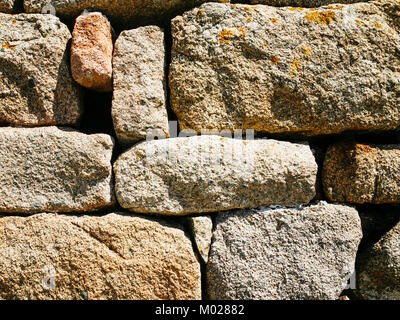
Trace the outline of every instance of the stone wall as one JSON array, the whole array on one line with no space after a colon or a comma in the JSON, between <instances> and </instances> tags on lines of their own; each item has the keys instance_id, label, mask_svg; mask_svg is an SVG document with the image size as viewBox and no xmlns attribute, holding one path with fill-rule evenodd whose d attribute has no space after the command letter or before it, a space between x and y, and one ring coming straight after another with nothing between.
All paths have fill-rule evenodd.
<instances>
[{"instance_id":1,"label":"stone wall","mask_svg":"<svg viewBox=\"0 0 400 320\"><path fill-rule=\"evenodd\" d=\"M313 299L400 299L400 63L400 0L354 1L307 0L193 1L106 1L0 0L0 299Z\"/></svg>"}]
</instances>

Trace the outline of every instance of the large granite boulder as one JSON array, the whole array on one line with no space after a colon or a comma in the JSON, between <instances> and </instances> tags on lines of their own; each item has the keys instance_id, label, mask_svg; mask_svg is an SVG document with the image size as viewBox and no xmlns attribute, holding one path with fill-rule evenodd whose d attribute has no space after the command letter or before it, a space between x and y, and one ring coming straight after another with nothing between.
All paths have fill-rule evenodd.
<instances>
[{"instance_id":1,"label":"large granite boulder","mask_svg":"<svg viewBox=\"0 0 400 320\"><path fill-rule=\"evenodd\" d=\"M337 133L348 130L387 130L396 128L400 121L400 100L399 55L400 39L398 19L400 1L368 2L307 9L281 8L260 5L256 6L207 3L173 19L172 24L173 46L170 73L171 105L179 120L181 129L253 129L260 132L277 133L295 133L308 136Z\"/></svg>"},{"instance_id":2,"label":"large granite boulder","mask_svg":"<svg viewBox=\"0 0 400 320\"><path fill-rule=\"evenodd\" d=\"M79 87L73 80L69 69L68 52L68 45L71 35L66 25L60 22L58 18L51 15L30 14L9 15L0 13L0 122L23 126L44 125L76 125L80 118L82 111L82 95Z\"/></svg>"},{"instance_id":3,"label":"large granite boulder","mask_svg":"<svg viewBox=\"0 0 400 320\"><path fill-rule=\"evenodd\" d=\"M79 132L53 127L27 128L6 128L0 128L0 213L7 213L62 212L91 211L111 207L115 201L112 179L111 159L114 142L110 136L102 134L87 135Z\"/></svg>"},{"instance_id":4,"label":"large granite boulder","mask_svg":"<svg viewBox=\"0 0 400 320\"><path fill-rule=\"evenodd\" d=\"M229 212L217 216L207 268L207 279L208 293L211 299L250 299L309 300L338 299L354 270L356 254L362 236L360 220L357 211L352 207L321 202L316 205L295 208L267 208Z\"/></svg>"},{"instance_id":5,"label":"large granite boulder","mask_svg":"<svg viewBox=\"0 0 400 320\"><path fill-rule=\"evenodd\" d=\"M181 226L166 223L160 220L151 220L123 214L111 214L95 217L84 216L80 217L71 217L46 213L27 217L0 217L0 299L55 299L59 300L82 299L98 300L137 299L161 299L165 300L180 299L201 299L200 267L189 239L185 234Z\"/></svg>"},{"instance_id":6,"label":"large granite boulder","mask_svg":"<svg viewBox=\"0 0 400 320\"><path fill-rule=\"evenodd\" d=\"M193 213L213 212L238 208L247 208L277 204L286 205L309 202L315 195L315 188L317 168L314 157L308 145L272 140L246 140L227 138L214 135L204 135L182 138L176 138L146 141L137 144L121 155L114 165L116 184L116 195L119 203L123 208L136 212L172 215L182 215Z\"/></svg>"}]
</instances>

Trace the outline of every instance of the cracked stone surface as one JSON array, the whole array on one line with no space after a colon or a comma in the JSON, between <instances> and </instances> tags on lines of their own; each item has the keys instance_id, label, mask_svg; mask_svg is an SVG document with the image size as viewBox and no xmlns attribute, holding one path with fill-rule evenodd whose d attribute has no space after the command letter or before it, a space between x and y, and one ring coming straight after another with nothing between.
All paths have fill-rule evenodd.
<instances>
[{"instance_id":1,"label":"cracked stone surface","mask_svg":"<svg viewBox=\"0 0 400 320\"><path fill-rule=\"evenodd\" d=\"M400 183L398 178L400 173L400 145L368 145L347 142L335 144L329 147L324 161L323 171L322 175L324 191L329 200L338 202L363 203L373 203L377 204L386 203L400 203Z\"/></svg>"},{"instance_id":2,"label":"cracked stone surface","mask_svg":"<svg viewBox=\"0 0 400 320\"><path fill-rule=\"evenodd\" d=\"M0 217L0 299L54 299L61 300L78 299L101 300L110 299L201 299L200 266L193 252L192 244L180 226L167 223L161 220L152 220L130 215L113 213L100 217L72 217L47 213L26 217Z\"/></svg>"},{"instance_id":3,"label":"cracked stone surface","mask_svg":"<svg viewBox=\"0 0 400 320\"><path fill-rule=\"evenodd\" d=\"M56 127L24 128L12 128L6 127L0 129L0 212L5 213L65 212L90 211L111 207L115 202L112 180L112 174L111 159L114 142L110 136L103 134L88 135L67 129L60 129Z\"/></svg>"},{"instance_id":4,"label":"cracked stone surface","mask_svg":"<svg viewBox=\"0 0 400 320\"><path fill-rule=\"evenodd\" d=\"M199 216L195 217L189 217L189 225L191 229L194 239L195 244L204 263L207 263L210 249L211 243L213 224L212 218L209 216Z\"/></svg>"},{"instance_id":5,"label":"cracked stone surface","mask_svg":"<svg viewBox=\"0 0 400 320\"><path fill-rule=\"evenodd\" d=\"M228 212L217 215L215 228L207 268L207 279L208 293L211 299L238 299L283 300L292 299L309 300L338 299L354 269L356 254L362 235L360 219L355 208L348 206L321 202L316 205L312 205L300 208L292 208L276 207Z\"/></svg>"},{"instance_id":6,"label":"cracked stone surface","mask_svg":"<svg viewBox=\"0 0 400 320\"><path fill-rule=\"evenodd\" d=\"M357 293L362 299L371 300L400 300L400 221L396 226L387 233L374 245L368 250L361 255L357 263Z\"/></svg>"},{"instance_id":7,"label":"cracked stone surface","mask_svg":"<svg viewBox=\"0 0 400 320\"><path fill-rule=\"evenodd\" d=\"M147 26L122 32L116 41L113 61L114 89L112 105L112 115L115 131L119 141L123 144L128 145L151 136L168 137L169 133L169 126L166 105L167 95L166 91L167 87L165 73L166 68L164 34L163 30L156 26Z\"/></svg>"},{"instance_id":8,"label":"cracked stone surface","mask_svg":"<svg viewBox=\"0 0 400 320\"><path fill-rule=\"evenodd\" d=\"M67 51L67 45L71 37L68 28L55 17L51 15L36 15L20 14L16 15L0 14L0 122L23 126L44 125L76 125L80 118L82 111L82 100L81 89L73 80L70 72Z\"/></svg>"},{"instance_id":9,"label":"cracked stone surface","mask_svg":"<svg viewBox=\"0 0 400 320\"><path fill-rule=\"evenodd\" d=\"M100 13L96 12L88 14L88 13L83 14L76 19L72 35L71 54L71 69L73 78L81 85L87 88L102 92L108 92L112 91L112 66L113 44L113 33L111 25L107 18Z\"/></svg>"},{"instance_id":10,"label":"cracked stone surface","mask_svg":"<svg viewBox=\"0 0 400 320\"><path fill-rule=\"evenodd\" d=\"M299 8L239 5L207 3L173 19L172 24L173 47L170 73L171 105L178 118L181 129L253 129L260 132L277 133L295 133L307 136L338 133L347 130L388 130L397 128L400 118L400 68L399 51L400 45L399 0L390 0L305 9Z\"/></svg>"},{"instance_id":11,"label":"cracked stone surface","mask_svg":"<svg viewBox=\"0 0 400 320\"><path fill-rule=\"evenodd\" d=\"M24 0L24 8L27 13L39 13L45 5L51 4L55 9L57 14L64 18L76 18L85 9L92 11L99 11L105 14L109 17L116 23L132 25L146 24L162 22L172 18L177 14L197 6L208 0L159 0L155 1L143 0L119 0L115 1L105 0ZM219 2L227 2L230 0L211 0Z\"/></svg>"},{"instance_id":12,"label":"cracked stone surface","mask_svg":"<svg viewBox=\"0 0 400 320\"><path fill-rule=\"evenodd\" d=\"M134 212L157 213L168 215L182 215L193 213L213 212L238 208L245 208L276 204L286 205L309 202L315 195L315 187L317 167L314 157L308 145L272 140L245 140L222 137L214 135L197 136L146 141L137 144L121 155L114 164L116 187L116 194L119 204L124 208Z\"/></svg>"}]
</instances>

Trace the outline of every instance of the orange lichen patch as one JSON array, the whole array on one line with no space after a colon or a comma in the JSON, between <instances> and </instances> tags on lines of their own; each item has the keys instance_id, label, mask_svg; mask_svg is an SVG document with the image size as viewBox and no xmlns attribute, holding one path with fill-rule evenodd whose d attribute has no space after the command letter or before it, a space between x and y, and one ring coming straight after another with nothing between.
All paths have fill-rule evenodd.
<instances>
[{"instance_id":1,"label":"orange lichen patch","mask_svg":"<svg viewBox=\"0 0 400 320\"><path fill-rule=\"evenodd\" d=\"M242 28L238 30L239 32L240 37L245 38L247 31L245 28Z\"/></svg>"},{"instance_id":2,"label":"orange lichen patch","mask_svg":"<svg viewBox=\"0 0 400 320\"><path fill-rule=\"evenodd\" d=\"M264 42L264 46L267 46L269 44L266 42Z\"/></svg>"},{"instance_id":3,"label":"orange lichen patch","mask_svg":"<svg viewBox=\"0 0 400 320\"><path fill-rule=\"evenodd\" d=\"M303 11L304 9L305 8L297 7L292 7L288 9L291 11L297 11L295 10Z\"/></svg>"},{"instance_id":4,"label":"orange lichen patch","mask_svg":"<svg viewBox=\"0 0 400 320\"><path fill-rule=\"evenodd\" d=\"M12 19L12 24L15 24L16 23L16 19L14 19L16 18Z\"/></svg>"},{"instance_id":5,"label":"orange lichen patch","mask_svg":"<svg viewBox=\"0 0 400 320\"><path fill-rule=\"evenodd\" d=\"M291 69L290 75L293 76L297 73L297 68L298 70L301 66L299 61L295 59L295 61L294 59L291 65L292 71Z\"/></svg>"},{"instance_id":6,"label":"orange lichen patch","mask_svg":"<svg viewBox=\"0 0 400 320\"><path fill-rule=\"evenodd\" d=\"M11 45L8 43L7 43L3 45L2 44L2 48L9 49L9 50L13 50L17 47L15 45Z\"/></svg>"},{"instance_id":7,"label":"orange lichen patch","mask_svg":"<svg viewBox=\"0 0 400 320\"><path fill-rule=\"evenodd\" d=\"M231 5L231 9L233 9L237 7L235 6L237 5L233 4Z\"/></svg>"},{"instance_id":8,"label":"orange lichen patch","mask_svg":"<svg viewBox=\"0 0 400 320\"><path fill-rule=\"evenodd\" d=\"M381 24L377 22L374 23L374 24L376 28L383 28L382 24Z\"/></svg>"},{"instance_id":9,"label":"orange lichen patch","mask_svg":"<svg viewBox=\"0 0 400 320\"><path fill-rule=\"evenodd\" d=\"M228 138L222 137L218 140L223 141L227 139Z\"/></svg>"},{"instance_id":10,"label":"orange lichen patch","mask_svg":"<svg viewBox=\"0 0 400 320\"><path fill-rule=\"evenodd\" d=\"M247 22L251 22L252 20L252 16L250 16L247 18Z\"/></svg>"},{"instance_id":11,"label":"orange lichen patch","mask_svg":"<svg viewBox=\"0 0 400 320\"><path fill-rule=\"evenodd\" d=\"M136 154L137 159L138 158L143 158L144 155L142 154L144 153L138 152Z\"/></svg>"},{"instance_id":12,"label":"orange lichen patch","mask_svg":"<svg viewBox=\"0 0 400 320\"><path fill-rule=\"evenodd\" d=\"M335 19L333 18L337 15L334 12L330 11L317 11L319 12L314 12L306 14L305 17L307 19L312 22L316 22L318 23L327 25Z\"/></svg>"},{"instance_id":13,"label":"orange lichen patch","mask_svg":"<svg viewBox=\"0 0 400 320\"><path fill-rule=\"evenodd\" d=\"M228 43L231 39L232 35L233 37L234 32L231 30L222 30L222 32L221 30L219 34L220 36L220 43Z\"/></svg>"},{"instance_id":14,"label":"orange lichen patch","mask_svg":"<svg viewBox=\"0 0 400 320\"><path fill-rule=\"evenodd\" d=\"M243 144L246 145L250 142L244 141L243 140Z\"/></svg>"},{"instance_id":15,"label":"orange lichen patch","mask_svg":"<svg viewBox=\"0 0 400 320\"><path fill-rule=\"evenodd\" d=\"M317 9L314 8L310 8L309 11L315 11Z\"/></svg>"},{"instance_id":16,"label":"orange lichen patch","mask_svg":"<svg viewBox=\"0 0 400 320\"><path fill-rule=\"evenodd\" d=\"M365 152L371 152L375 150L371 147L367 145L360 144L356 144L355 146L356 150L357 150Z\"/></svg>"},{"instance_id":17,"label":"orange lichen patch","mask_svg":"<svg viewBox=\"0 0 400 320\"><path fill-rule=\"evenodd\" d=\"M304 54L309 55L311 54L311 49L307 47L303 46L302 49L304 50Z\"/></svg>"},{"instance_id":18,"label":"orange lichen patch","mask_svg":"<svg viewBox=\"0 0 400 320\"><path fill-rule=\"evenodd\" d=\"M273 65L279 62L280 61L278 57L276 56L275 56L271 58L271 64Z\"/></svg>"},{"instance_id":19,"label":"orange lichen patch","mask_svg":"<svg viewBox=\"0 0 400 320\"><path fill-rule=\"evenodd\" d=\"M270 21L273 23L277 23L279 19L275 18L271 18Z\"/></svg>"},{"instance_id":20,"label":"orange lichen patch","mask_svg":"<svg viewBox=\"0 0 400 320\"><path fill-rule=\"evenodd\" d=\"M204 15L205 14L203 9L202 9L198 10L198 11L196 15L197 18Z\"/></svg>"},{"instance_id":21,"label":"orange lichen patch","mask_svg":"<svg viewBox=\"0 0 400 320\"><path fill-rule=\"evenodd\" d=\"M301 66L299 61L295 59L292 63L291 66L293 69L299 69Z\"/></svg>"},{"instance_id":22,"label":"orange lichen patch","mask_svg":"<svg viewBox=\"0 0 400 320\"><path fill-rule=\"evenodd\" d=\"M247 11L251 12L253 9L249 7L244 7L243 9Z\"/></svg>"},{"instance_id":23,"label":"orange lichen patch","mask_svg":"<svg viewBox=\"0 0 400 320\"><path fill-rule=\"evenodd\" d=\"M365 22L357 19L355 19L355 21L357 24L365 26L366 25Z\"/></svg>"}]
</instances>

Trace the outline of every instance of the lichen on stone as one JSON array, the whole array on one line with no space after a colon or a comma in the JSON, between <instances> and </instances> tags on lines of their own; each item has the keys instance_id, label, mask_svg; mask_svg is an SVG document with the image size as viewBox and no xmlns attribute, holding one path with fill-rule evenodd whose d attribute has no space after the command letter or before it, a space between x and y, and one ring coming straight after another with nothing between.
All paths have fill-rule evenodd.
<instances>
[{"instance_id":1,"label":"lichen on stone","mask_svg":"<svg viewBox=\"0 0 400 320\"><path fill-rule=\"evenodd\" d=\"M329 25L329 23L333 21L336 15L333 11L317 11L315 12L307 13L305 16L306 19L312 22L321 23L319 24Z\"/></svg>"}]
</instances>

